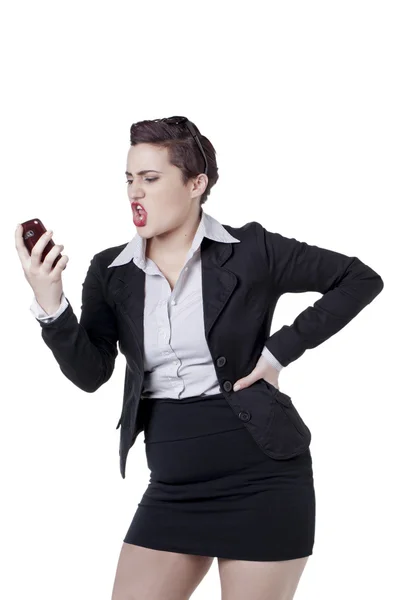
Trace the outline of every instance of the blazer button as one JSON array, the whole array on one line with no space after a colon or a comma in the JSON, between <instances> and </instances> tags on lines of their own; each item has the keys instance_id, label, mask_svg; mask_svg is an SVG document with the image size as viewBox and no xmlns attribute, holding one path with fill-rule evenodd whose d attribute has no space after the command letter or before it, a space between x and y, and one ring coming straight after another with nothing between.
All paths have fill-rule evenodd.
<instances>
[{"instance_id":1,"label":"blazer button","mask_svg":"<svg viewBox=\"0 0 400 600\"><path fill-rule=\"evenodd\" d=\"M217 366L220 367L224 366L226 363L226 358L222 356L217 359Z\"/></svg>"},{"instance_id":2,"label":"blazer button","mask_svg":"<svg viewBox=\"0 0 400 600\"><path fill-rule=\"evenodd\" d=\"M224 390L228 392L230 392L231 391L233 387L231 382L229 381L225 381L223 385Z\"/></svg>"},{"instance_id":3,"label":"blazer button","mask_svg":"<svg viewBox=\"0 0 400 600\"><path fill-rule=\"evenodd\" d=\"M250 420L251 416L251 414L247 411L241 411L238 416L239 416L240 420L244 421L246 422Z\"/></svg>"}]
</instances>

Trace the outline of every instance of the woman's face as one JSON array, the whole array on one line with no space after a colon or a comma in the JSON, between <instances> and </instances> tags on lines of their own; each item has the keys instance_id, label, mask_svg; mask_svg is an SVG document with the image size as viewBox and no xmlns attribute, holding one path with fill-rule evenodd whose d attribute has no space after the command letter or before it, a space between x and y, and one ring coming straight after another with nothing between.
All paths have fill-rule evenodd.
<instances>
[{"instance_id":1,"label":"woman's face","mask_svg":"<svg viewBox=\"0 0 400 600\"><path fill-rule=\"evenodd\" d=\"M137 232L144 238L151 238L175 229L183 224L195 214L199 215L200 198L207 186L208 180L207 176L203 174L194 179L188 181L185 186L182 181L180 169L169 163L167 148L161 147L146 143L141 143L130 147L127 158L126 174L129 203L139 202L146 212L142 221L136 221ZM145 173L140 173L145 170L149 171Z\"/></svg>"}]
</instances>

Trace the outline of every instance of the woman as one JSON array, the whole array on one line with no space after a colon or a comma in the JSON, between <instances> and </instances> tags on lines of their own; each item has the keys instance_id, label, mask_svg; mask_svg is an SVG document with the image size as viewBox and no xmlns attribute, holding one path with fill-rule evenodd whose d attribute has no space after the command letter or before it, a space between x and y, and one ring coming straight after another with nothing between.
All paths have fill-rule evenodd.
<instances>
[{"instance_id":1,"label":"woman","mask_svg":"<svg viewBox=\"0 0 400 600\"><path fill-rule=\"evenodd\" d=\"M31 308L42 327L43 339L52 350L64 374L82 389L92 392L110 378L114 367L117 339L128 362L121 420L121 472L124 477L126 456L140 431L144 431L147 461L152 475L123 541L111 600L134 598L181 600L189 598L217 556L223 600L292 599L314 543L315 501L309 431L287 395L278 389L279 370L341 329L383 289L381 276L358 259L271 233L254 221L239 228L223 226L201 209L218 177L215 150L194 124L181 116L132 124L126 172L129 198L137 233L128 244L105 250L94 257L83 287L82 313L79 325L62 290L61 274L69 259L64 255L51 271L52 262L64 246L56 245L41 264L40 257L49 237L42 236L29 256L18 228L16 232L16 245L26 277L36 295ZM292 325L269 335L273 311L279 296L287 291L320 291L324 297L299 315Z\"/></svg>"}]
</instances>

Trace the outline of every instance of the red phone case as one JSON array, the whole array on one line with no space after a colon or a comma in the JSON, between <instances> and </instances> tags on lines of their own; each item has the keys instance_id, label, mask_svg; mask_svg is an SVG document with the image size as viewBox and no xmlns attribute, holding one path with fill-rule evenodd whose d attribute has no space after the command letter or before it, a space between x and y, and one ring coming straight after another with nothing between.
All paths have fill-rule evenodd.
<instances>
[{"instance_id":1,"label":"red phone case","mask_svg":"<svg viewBox=\"0 0 400 600\"><path fill-rule=\"evenodd\" d=\"M46 231L46 229L40 219L37 218L26 221L22 223L23 231L23 237L24 243L30 255L34 246L39 239ZM45 257L55 244L51 238L50 240L43 250L41 258L42 263ZM60 259L62 255L58 254L53 263L52 267L54 267Z\"/></svg>"}]
</instances>

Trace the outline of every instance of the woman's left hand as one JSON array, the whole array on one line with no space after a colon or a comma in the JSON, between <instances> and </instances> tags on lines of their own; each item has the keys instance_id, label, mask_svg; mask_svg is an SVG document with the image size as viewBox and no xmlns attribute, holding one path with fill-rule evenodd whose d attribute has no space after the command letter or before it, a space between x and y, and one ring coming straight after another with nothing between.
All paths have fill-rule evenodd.
<instances>
[{"instance_id":1,"label":"woman's left hand","mask_svg":"<svg viewBox=\"0 0 400 600\"><path fill-rule=\"evenodd\" d=\"M279 389L278 381L279 371L273 367L263 355L261 355L253 371L247 376L236 381L234 385L234 391L238 391L235 388L236 384L241 386L237 389L243 389L251 385L262 378L274 386Z\"/></svg>"}]
</instances>

